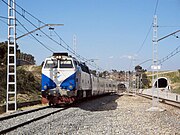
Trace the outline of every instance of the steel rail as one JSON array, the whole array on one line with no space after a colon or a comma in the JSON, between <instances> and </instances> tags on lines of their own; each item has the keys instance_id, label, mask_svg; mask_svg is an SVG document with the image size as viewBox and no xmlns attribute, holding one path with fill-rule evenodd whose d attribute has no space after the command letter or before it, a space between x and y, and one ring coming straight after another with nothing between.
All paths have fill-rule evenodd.
<instances>
[{"instance_id":1,"label":"steel rail","mask_svg":"<svg viewBox=\"0 0 180 135\"><path fill-rule=\"evenodd\" d=\"M34 112L48 108L50 107L48 106L44 106L46 107L42 107L30 110L20 112L16 113L12 113L12 114L6 116L0 117L0 121L5 120L6 120L19 116L30 113Z\"/></svg>"},{"instance_id":2,"label":"steel rail","mask_svg":"<svg viewBox=\"0 0 180 135\"><path fill-rule=\"evenodd\" d=\"M0 131L0 134L5 134L14 130L18 128L29 124L36 121L40 120L49 116L56 113L60 112L69 108L70 107L65 107L67 108L62 108L53 112L42 115L38 117L32 119L24 122L16 125L8 128Z\"/></svg>"},{"instance_id":3,"label":"steel rail","mask_svg":"<svg viewBox=\"0 0 180 135\"><path fill-rule=\"evenodd\" d=\"M172 106L180 109L180 103L179 102L168 99L167 99L160 97L159 98L159 102ZM138 96L144 97L152 100L152 95L145 94L137 93ZM154 97L158 98L155 96L154 96Z\"/></svg>"}]
</instances>

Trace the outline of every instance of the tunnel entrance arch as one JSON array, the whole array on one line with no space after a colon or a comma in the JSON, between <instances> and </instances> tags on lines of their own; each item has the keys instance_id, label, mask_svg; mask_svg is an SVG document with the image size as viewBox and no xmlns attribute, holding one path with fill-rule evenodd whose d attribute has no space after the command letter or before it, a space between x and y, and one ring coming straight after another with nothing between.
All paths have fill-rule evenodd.
<instances>
[{"instance_id":1,"label":"tunnel entrance arch","mask_svg":"<svg viewBox=\"0 0 180 135\"><path fill-rule=\"evenodd\" d=\"M170 89L168 79L165 77L160 77L154 81L153 86L153 87L157 88L157 84L158 84L158 88L163 89ZM157 83L157 81L158 81L158 82Z\"/></svg>"},{"instance_id":2,"label":"tunnel entrance arch","mask_svg":"<svg viewBox=\"0 0 180 135\"><path fill-rule=\"evenodd\" d=\"M121 83L119 83L118 86L118 90L126 89L126 88L125 84Z\"/></svg>"}]
</instances>

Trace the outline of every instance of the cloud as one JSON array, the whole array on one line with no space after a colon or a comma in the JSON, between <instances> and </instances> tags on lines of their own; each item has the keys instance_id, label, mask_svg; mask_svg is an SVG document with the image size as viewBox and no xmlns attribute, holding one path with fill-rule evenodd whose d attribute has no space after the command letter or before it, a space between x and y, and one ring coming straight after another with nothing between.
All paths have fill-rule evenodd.
<instances>
[{"instance_id":1,"label":"cloud","mask_svg":"<svg viewBox=\"0 0 180 135\"><path fill-rule=\"evenodd\" d=\"M132 59L134 57L130 55L124 55L119 57L121 58L119 59L127 58L128 59Z\"/></svg>"},{"instance_id":2,"label":"cloud","mask_svg":"<svg viewBox=\"0 0 180 135\"><path fill-rule=\"evenodd\" d=\"M136 58L134 57L137 57L136 53L135 55L125 55L118 57L121 59L126 58L131 60Z\"/></svg>"},{"instance_id":3,"label":"cloud","mask_svg":"<svg viewBox=\"0 0 180 135\"><path fill-rule=\"evenodd\" d=\"M113 56L108 57L111 59L115 57Z\"/></svg>"}]
</instances>

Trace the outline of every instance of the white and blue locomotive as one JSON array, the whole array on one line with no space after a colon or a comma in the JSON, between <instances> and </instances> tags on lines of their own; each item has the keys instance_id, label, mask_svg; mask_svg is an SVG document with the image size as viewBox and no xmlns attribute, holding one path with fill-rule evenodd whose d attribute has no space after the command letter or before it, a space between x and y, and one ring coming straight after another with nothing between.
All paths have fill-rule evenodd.
<instances>
[{"instance_id":1,"label":"white and blue locomotive","mask_svg":"<svg viewBox=\"0 0 180 135\"><path fill-rule=\"evenodd\" d=\"M49 105L51 105L65 103L70 103L77 99L83 98L106 93L117 92L118 88L118 82L116 81L111 80L94 76L94 75L90 74L90 71L87 65L84 63L79 62L78 60L73 57L68 55L68 53L54 53L53 56L46 58L43 65L42 70L42 102L47 103L48 101Z\"/></svg>"}]
</instances>

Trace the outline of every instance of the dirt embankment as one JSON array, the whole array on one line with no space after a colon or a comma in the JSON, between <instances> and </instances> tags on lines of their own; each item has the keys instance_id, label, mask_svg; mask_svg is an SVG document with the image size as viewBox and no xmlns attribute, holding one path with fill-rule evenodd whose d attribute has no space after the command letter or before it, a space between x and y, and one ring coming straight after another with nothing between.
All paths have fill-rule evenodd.
<instances>
[{"instance_id":1,"label":"dirt embankment","mask_svg":"<svg viewBox=\"0 0 180 135\"><path fill-rule=\"evenodd\" d=\"M21 66L17 67L17 102L21 102L32 101L41 99L41 66L29 65L25 65L27 66ZM0 68L0 88L0 104L4 104L4 103L6 100L6 69L5 67L3 68L4 67Z\"/></svg>"}]
</instances>

